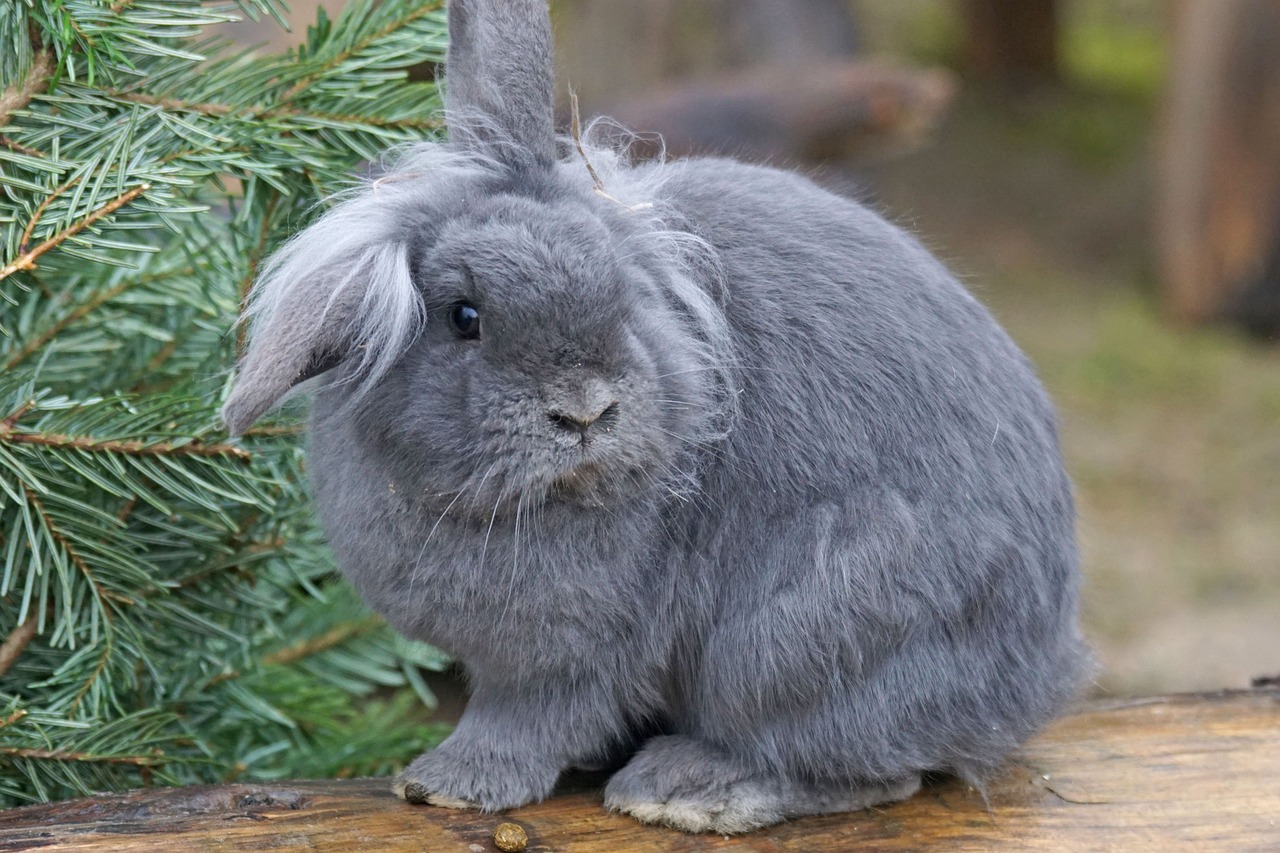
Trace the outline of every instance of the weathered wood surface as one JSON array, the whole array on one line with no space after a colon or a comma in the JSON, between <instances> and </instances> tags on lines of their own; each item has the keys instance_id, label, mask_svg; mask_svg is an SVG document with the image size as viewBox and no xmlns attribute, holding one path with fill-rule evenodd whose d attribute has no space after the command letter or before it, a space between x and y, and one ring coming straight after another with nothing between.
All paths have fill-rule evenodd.
<instances>
[{"instance_id":1,"label":"weathered wood surface","mask_svg":"<svg viewBox=\"0 0 1280 853\"><path fill-rule=\"evenodd\" d=\"M989 791L989 801L954 780L936 782L905 803L854 814L808 818L736 838L685 836L603 812L598 789L581 790L499 816L410 806L391 796L385 779L157 790L0 812L0 851L259 851L263 850L493 852L493 832L501 822L516 822L529 833L528 851L801 851L898 850L1141 851L1280 851L1280 686L1259 690L1094 703L1060 720L1027 747Z\"/></svg>"}]
</instances>

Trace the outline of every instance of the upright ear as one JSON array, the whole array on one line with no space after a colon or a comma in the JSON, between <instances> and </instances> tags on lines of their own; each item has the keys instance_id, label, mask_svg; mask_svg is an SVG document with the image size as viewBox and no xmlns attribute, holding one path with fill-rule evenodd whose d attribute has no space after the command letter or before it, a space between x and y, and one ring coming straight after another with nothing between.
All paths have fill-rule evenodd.
<instances>
[{"instance_id":1,"label":"upright ear","mask_svg":"<svg viewBox=\"0 0 1280 853\"><path fill-rule=\"evenodd\" d=\"M465 147L480 150L504 162L549 165L555 161L556 148L553 96L554 77L551 28L546 0L448 0L449 45L445 84L446 107L452 140Z\"/></svg>"},{"instance_id":2,"label":"upright ear","mask_svg":"<svg viewBox=\"0 0 1280 853\"><path fill-rule=\"evenodd\" d=\"M392 236L392 230L384 220L385 206L370 203L372 194L342 204L290 240L264 267L245 317L251 324L251 342L239 366L236 384L221 413L232 435L240 435L299 383L345 363L355 368L356 382L372 383L394 363L422 324L422 302L413 282L406 247Z\"/></svg>"}]
</instances>

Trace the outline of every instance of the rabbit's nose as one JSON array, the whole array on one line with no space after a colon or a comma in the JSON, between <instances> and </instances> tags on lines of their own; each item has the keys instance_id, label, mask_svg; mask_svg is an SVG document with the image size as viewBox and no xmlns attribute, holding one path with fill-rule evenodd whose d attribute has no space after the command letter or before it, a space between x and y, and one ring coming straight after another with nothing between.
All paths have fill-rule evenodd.
<instances>
[{"instance_id":1,"label":"rabbit's nose","mask_svg":"<svg viewBox=\"0 0 1280 853\"><path fill-rule=\"evenodd\" d=\"M555 427L566 431L579 434L585 438L589 429L598 422L605 430L616 419L618 408L617 401L612 401L598 411L592 414L576 411L551 410L547 412L547 417Z\"/></svg>"}]
</instances>

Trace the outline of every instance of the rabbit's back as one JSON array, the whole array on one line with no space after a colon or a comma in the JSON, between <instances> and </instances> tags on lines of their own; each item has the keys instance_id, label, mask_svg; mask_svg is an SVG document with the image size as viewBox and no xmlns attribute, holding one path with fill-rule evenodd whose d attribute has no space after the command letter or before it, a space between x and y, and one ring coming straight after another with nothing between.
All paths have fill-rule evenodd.
<instances>
[{"instance_id":1,"label":"rabbit's back","mask_svg":"<svg viewBox=\"0 0 1280 853\"><path fill-rule=\"evenodd\" d=\"M1025 358L980 304L914 239L857 203L832 195L798 175L708 159L679 165L666 184L666 201L714 251L724 274L723 309L732 332L737 420L703 474L704 501L686 514L716 579L691 585L689 597L712 596L714 619L701 625L703 649L691 702L698 715L737 721L723 730L754 733L741 748L793 769L819 762L863 778L944 764L965 773L982 771L1047 719L1077 685L1087 661L1075 624L1076 566L1072 497L1059 454L1052 408ZM758 720L779 717L798 723L785 741ZM810 745L792 735L810 729Z\"/></svg>"},{"instance_id":2,"label":"rabbit's back","mask_svg":"<svg viewBox=\"0 0 1280 853\"><path fill-rule=\"evenodd\" d=\"M1069 537L1072 522L1069 485L1062 468L1052 407L1027 360L986 310L917 241L860 204L829 193L799 175L722 160L689 161L665 183L666 202L685 219L681 225L711 245L724 276L723 309L733 336L732 373L743 416L732 432L724 455L749 468L760 490L752 504L780 508L867 486L895 489L916 507L948 510L947 501L972 501L967 516L995 501L1012 514L1021 506L1057 516Z\"/></svg>"}]
</instances>

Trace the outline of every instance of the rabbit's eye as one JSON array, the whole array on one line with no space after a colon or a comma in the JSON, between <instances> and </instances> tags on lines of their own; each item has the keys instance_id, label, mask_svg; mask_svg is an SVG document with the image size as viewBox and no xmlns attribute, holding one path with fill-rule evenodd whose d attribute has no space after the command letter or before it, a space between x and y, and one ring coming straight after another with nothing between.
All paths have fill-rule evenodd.
<instances>
[{"instance_id":1,"label":"rabbit's eye","mask_svg":"<svg viewBox=\"0 0 1280 853\"><path fill-rule=\"evenodd\" d=\"M460 338L470 340L479 339L481 324L479 311L472 305L465 303L459 303L452 308L449 315L450 322L455 333Z\"/></svg>"}]
</instances>

